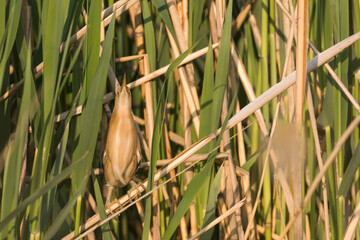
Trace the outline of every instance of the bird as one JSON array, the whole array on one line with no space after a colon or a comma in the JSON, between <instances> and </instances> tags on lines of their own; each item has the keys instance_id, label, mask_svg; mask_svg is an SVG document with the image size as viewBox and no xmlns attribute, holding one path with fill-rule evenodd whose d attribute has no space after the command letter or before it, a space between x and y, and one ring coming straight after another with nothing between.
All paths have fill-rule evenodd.
<instances>
[{"instance_id":1,"label":"bird","mask_svg":"<svg viewBox=\"0 0 360 240\"><path fill-rule=\"evenodd\" d=\"M115 86L115 102L109 125L105 150L103 156L103 160L104 172L107 190L103 193L106 197L106 204L110 203L111 196L114 188L120 188L126 186L132 179L136 171L141 160L141 153L139 139L137 135L135 122L134 121L134 117L131 106L131 93L126 84L126 75L121 86L120 86L117 80Z\"/></svg>"}]
</instances>

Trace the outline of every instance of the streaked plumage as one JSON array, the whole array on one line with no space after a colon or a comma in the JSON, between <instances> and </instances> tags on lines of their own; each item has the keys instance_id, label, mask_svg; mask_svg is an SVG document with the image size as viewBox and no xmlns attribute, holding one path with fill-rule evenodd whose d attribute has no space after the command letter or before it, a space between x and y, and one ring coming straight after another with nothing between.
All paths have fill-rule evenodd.
<instances>
[{"instance_id":1,"label":"streaked plumage","mask_svg":"<svg viewBox=\"0 0 360 240\"><path fill-rule=\"evenodd\" d=\"M130 90L126 85L126 81L124 77L123 83L121 87L117 81L115 92L116 93L114 109L110 121L105 151L103 159L105 179L108 185L115 187L122 187L128 184L134 175L138 166L140 159L141 159L139 142L134 121L131 105L131 94ZM111 196L107 196L107 200ZM111 192L107 195L111 195Z\"/></svg>"}]
</instances>

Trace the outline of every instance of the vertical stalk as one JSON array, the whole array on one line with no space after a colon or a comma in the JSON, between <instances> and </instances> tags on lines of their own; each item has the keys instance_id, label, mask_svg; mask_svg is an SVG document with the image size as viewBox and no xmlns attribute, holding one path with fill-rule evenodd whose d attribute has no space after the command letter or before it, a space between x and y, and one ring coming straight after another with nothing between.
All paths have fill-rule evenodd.
<instances>
[{"instance_id":1,"label":"vertical stalk","mask_svg":"<svg viewBox=\"0 0 360 240\"><path fill-rule=\"evenodd\" d=\"M315 145L312 131L313 131L310 125L310 120L307 120L307 123L309 131L308 137L309 135L308 142L308 167L310 174L310 183L312 183L315 177L316 173L315 154L314 156L315 148L314 144ZM316 201L315 196L312 196L312 197L309 204L309 215L310 225L311 239L315 239L316 237ZM324 210L327 211L327 209Z\"/></svg>"},{"instance_id":2,"label":"vertical stalk","mask_svg":"<svg viewBox=\"0 0 360 240\"><path fill-rule=\"evenodd\" d=\"M330 165L329 170L328 168L327 181L328 193L330 209L330 213L331 236L335 239L337 239L338 233L337 223L336 210L336 198L335 200L336 195L335 182L334 169L333 165ZM326 144L326 148L327 156L331 156L330 155L332 151L332 147L331 132L330 126L326 126L325 129Z\"/></svg>"},{"instance_id":3,"label":"vertical stalk","mask_svg":"<svg viewBox=\"0 0 360 240\"><path fill-rule=\"evenodd\" d=\"M296 126L296 134L302 134L303 109L304 101L305 87L306 77L306 73L308 37L308 28L307 24L308 18L308 0L299 1L297 6L298 14L297 40L296 53L297 51L296 58L296 106L295 116ZM305 157L301 151L298 159L294 159L293 168L294 200L294 211L300 208L302 204L302 164ZM301 213L294 224L294 239L302 239L303 235L303 227L302 225L303 217Z\"/></svg>"},{"instance_id":4,"label":"vertical stalk","mask_svg":"<svg viewBox=\"0 0 360 240\"><path fill-rule=\"evenodd\" d=\"M275 34L275 1L270 1L269 10L269 20L270 24L269 29L269 35L270 55L270 76L271 86L275 85L277 82L277 78L276 59L276 55ZM275 97L271 102L271 114L274 115L275 113L277 99Z\"/></svg>"},{"instance_id":5,"label":"vertical stalk","mask_svg":"<svg viewBox=\"0 0 360 240\"><path fill-rule=\"evenodd\" d=\"M266 91L269 87L268 78L268 51L269 53L268 46L268 34L269 26L268 28L269 14L269 0L262 0L261 27L261 54L260 58L261 64L261 90L262 92ZM264 116L267 126L269 126L269 106L264 104L263 108L263 112Z\"/></svg>"},{"instance_id":6,"label":"vertical stalk","mask_svg":"<svg viewBox=\"0 0 360 240\"><path fill-rule=\"evenodd\" d=\"M335 9L332 10L335 11L335 28L334 30L335 42L338 42L345 38L349 35L349 17L345 15L347 15L349 11L349 1L345 1L337 0L335 3ZM339 139L343 132L346 128L347 121L348 107L347 101L343 97L340 91L334 88L335 92L335 115L334 123L335 139L336 142ZM336 72L346 87L348 85L348 74L349 50L344 50L339 57L335 58ZM338 228L339 232L338 239L342 238L344 231L344 197L339 195L337 204L338 210L337 208ZM339 187L341 183L343 178L345 157L349 156L345 151L344 147L339 151L338 158L338 187Z\"/></svg>"},{"instance_id":7,"label":"vertical stalk","mask_svg":"<svg viewBox=\"0 0 360 240\"><path fill-rule=\"evenodd\" d=\"M356 202L358 202L360 198L360 184L359 180L360 176L360 168L358 168L355 175L354 179L355 193L355 198ZM353 90L352 94L357 101L359 101L359 89L360 73L360 69L354 77L354 85L352 89ZM357 127L354 132L353 135L353 142L354 150L359 143L359 137L360 139L359 132L359 127ZM360 226L358 223L358 226L356 230L356 239L360 239ZM353 117L357 117L356 116L358 113L353 107Z\"/></svg>"},{"instance_id":8,"label":"vertical stalk","mask_svg":"<svg viewBox=\"0 0 360 240\"><path fill-rule=\"evenodd\" d=\"M262 91L266 91L268 88L268 32L269 10L269 0L262 0L261 25L261 43L262 41L261 48L261 81ZM270 170L269 165L267 165L265 171L263 189L263 197L264 209L263 209L265 224L265 239L272 239L271 232L271 223L272 225L271 218L271 199L272 201L271 192L271 185ZM269 127L269 106L265 105L263 108L263 112L265 121ZM265 165L265 157L263 163Z\"/></svg>"},{"instance_id":9,"label":"vertical stalk","mask_svg":"<svg viewBox=\"0 0 360 240\"><path fill-rule=\"evenodd\" d=\"M80 195L77 199L76 208L76 212L75 217L76 215L75 222L75 237L79 234L79 230L81 222L81 218L80 220L81 214L82 202L82 198Z\"/></svg>"}]
</instances>

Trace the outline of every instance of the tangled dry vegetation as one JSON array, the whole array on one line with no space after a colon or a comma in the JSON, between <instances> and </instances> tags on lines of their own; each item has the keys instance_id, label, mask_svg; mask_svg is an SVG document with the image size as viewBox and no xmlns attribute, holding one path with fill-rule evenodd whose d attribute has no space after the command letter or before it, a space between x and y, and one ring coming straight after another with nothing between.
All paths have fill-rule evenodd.
<instances>
[{"instance_id":1,"label":"tangled dry vegetation","mask_svg":"<svg viewBox=\"0 0 360 240\"><path fill-rule=\"evenodd\" d=\"M359 85L360 77L360 13L358 0L293 1L283 0L151 0L90 1L57 0L0 0L0 183L1 193L0 234L2 239L79 239L84 237L91 239L299 239L360 239L359 217L360 205ZM102 161L109 121L114 105L115 82L123 80L125 74L132 93L132 106L143 157L135 177L139 185L116 190L114 201L106 206L102 191L105 182Z\"/></svg>"}]
</instances>

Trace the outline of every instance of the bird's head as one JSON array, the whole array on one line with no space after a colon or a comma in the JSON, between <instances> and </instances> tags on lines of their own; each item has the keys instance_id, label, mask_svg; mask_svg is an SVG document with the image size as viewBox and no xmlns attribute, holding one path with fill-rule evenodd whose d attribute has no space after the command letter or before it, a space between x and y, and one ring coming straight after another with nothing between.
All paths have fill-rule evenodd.
<instances>
[{"instance_id":1,"label":"bird's head","mask_svg":"<svg viewBox=\"0 0 360 240\"><path fill-rule=\"evenodd\" d=\"M126 75L123 79L123 82L121 86L120 85L118 82L119 81L116 81L115 92L116 95L115 100L115 107L119 108L128 107L131 109L131 93L129 87L127 87L126 82Z\"/></svg>"}]
</instances>

